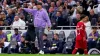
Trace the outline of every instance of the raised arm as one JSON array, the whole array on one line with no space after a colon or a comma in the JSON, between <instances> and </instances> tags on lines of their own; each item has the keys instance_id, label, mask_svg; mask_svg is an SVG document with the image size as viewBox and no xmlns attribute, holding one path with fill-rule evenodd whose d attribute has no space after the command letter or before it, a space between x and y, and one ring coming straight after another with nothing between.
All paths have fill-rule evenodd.
<instances>
[{"instance_id":1,"label":"raised arm","mask_svg":"<svg viewBox=\"0 0 100 56\"><path fill-rule=\"evenodd\" d=\"M35 9L24 8L22 9L29 13L35 14L37 10Z\"/></svg>"}]
</instances>

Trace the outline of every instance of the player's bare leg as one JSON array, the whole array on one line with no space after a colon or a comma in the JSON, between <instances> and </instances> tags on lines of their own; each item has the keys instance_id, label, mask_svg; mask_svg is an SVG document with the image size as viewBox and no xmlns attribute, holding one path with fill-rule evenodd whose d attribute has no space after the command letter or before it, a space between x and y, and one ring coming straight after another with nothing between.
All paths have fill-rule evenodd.
<instances>
[{"instance_id":1,"label":"player's bare leg","mask_svg":"<svg viewBox=\"0 0 100 56\"><path fill-rule=\"evenodd\" d=\"M72 52L72 54L76 54L76 53L78 49L79 48L75 48Z\"/></svg>"}]
</instances>

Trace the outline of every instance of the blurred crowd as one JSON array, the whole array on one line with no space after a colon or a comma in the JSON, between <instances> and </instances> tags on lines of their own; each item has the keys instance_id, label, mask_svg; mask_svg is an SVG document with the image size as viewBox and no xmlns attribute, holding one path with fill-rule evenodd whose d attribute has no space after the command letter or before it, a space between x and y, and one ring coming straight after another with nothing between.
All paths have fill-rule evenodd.
<instances>
[{"instance_id":1,"label":"blurred crowd","mask_svg":"<svg viewBox=\"0 0 100 56\"><path fill-rule=\"evenodd\" d=\"M87 15L89 19L88 23L87 21L86 24L88 26L96 26L98 25L99 27L100 23L100 0L0 0L0 26L12 26L7 28L8 29L12 29L16 26L20 26L22 27L17 27L22 30L22 29L26 29L27 28L21 26L27 26L28 21L32 19L33 18L32 14L29 13L23 10L22 12L20 9L20 8L24 8L37 9L36 4L37 6L37 2L41 2L43 7L44 8L46 9L50 18L52 25L52 29L60 29L56 27L59 26L76 26L77 23L80 19L80 15L83 14ZM70 27L71 29L75 29L76 28ZM69 29L68 27L67 29Z\"/></svg>"}]
</instances>

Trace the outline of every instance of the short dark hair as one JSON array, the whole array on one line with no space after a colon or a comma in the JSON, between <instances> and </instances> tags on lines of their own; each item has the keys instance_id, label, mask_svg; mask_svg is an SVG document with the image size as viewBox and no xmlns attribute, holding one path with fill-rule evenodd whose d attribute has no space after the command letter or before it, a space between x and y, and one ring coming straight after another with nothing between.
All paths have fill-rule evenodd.
<instances>
[{"instance_id":1,"label":"short dark hair","mask_svg":"<svg viewBox=\"0 0 100 56\"><path fill-rule=\"evenodd\" d=\"M13 29L18 31L18 28L15 28Z\"/></svg>"},{"instance_id":2,"label":"short dark hair","mask_svg":"<svg viewBox=\"0 0 100 56\"><path fill-rule=\"evenodd\" d=\"M91 28L93 29L97 29L97 27L95 26L93 27Z\"/></svg>"},{"instance_id":3,"label":"short dark hair","mask_svg":"<svg viewBox=\"0 0 100 56\"><path fill-rule=\"evenodd\" d=\"M42 5L42 3L41 2L37 2L37 5Z\"/></svg>"},{"instance_id":4,"label":"short dark hair","mask_svg":"<svg viewBox=\"0 0 100 56\"><path fill-rule=\"evenodd\" d=\"M81 14L80 20L81 20L87 16L83 14L82 16Z\"/></svg>"},{"instance_id":5,"label":"short dark hair","mask_svg":"<svg viewBox=\"0 0 100 56\"><path fill-rule=\"evenodd\" d=\"M47 37L47 34L43 33L45 34L42 35Z\"/></svg>"}]
</instances>

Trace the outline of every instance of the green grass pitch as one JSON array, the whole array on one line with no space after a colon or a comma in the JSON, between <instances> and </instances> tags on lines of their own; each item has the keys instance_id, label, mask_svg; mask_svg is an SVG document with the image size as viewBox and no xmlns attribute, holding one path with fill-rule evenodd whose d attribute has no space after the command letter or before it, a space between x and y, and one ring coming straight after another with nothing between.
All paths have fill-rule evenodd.
<instances>
[{"instance_id":1,"label":"green grass pitch","mask_svg":"<svg viewBox=\"0 0 100 56\"><path fill-rule=\"evenodd\" d=\"M63 54L43 54L45 55L37 54L0 54L0 56L100 56L100 55L75 55Z\"/></svg>"}]
</instances>

